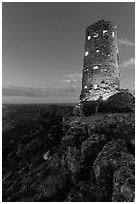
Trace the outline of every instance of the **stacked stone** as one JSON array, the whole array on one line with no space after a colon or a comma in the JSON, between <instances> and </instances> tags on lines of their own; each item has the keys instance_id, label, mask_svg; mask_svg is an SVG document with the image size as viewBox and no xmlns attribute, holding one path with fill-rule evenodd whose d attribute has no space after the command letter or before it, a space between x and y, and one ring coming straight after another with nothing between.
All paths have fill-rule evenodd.
<instances>
[{"instance_id":1,"label":"stacked stone","mask_svg":"<svg viewBox=\"0 0 137 204\"><path fill-rule=\"evenodd\" d=\"M118 63L119 59L118 57L117 36L117 27L111 22L102 20L95 23L88 27L86 31L85 48L85 52L83 69L82 84L82 89L80 97L80 102L85 101L97 101L101 96L104 100L110 97L110 96L119 92L120 85Z\"/></svg>"}]
</instances>

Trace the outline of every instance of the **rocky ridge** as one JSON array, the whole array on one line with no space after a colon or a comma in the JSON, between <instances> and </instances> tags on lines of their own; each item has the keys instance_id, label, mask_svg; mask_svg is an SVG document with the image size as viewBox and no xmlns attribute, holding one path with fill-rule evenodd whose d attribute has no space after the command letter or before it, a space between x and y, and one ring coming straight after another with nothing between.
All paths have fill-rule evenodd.
<instances>
[{"instance_id":1,"label":"rocky ridge","mask_svg":"<svg viewBox=\"0 0 137 204\"><path fill-rule=\"evenodd\" d=\"M102 119L94 121L86 120L86 117L71 117L65 122L60 122L56 125L51 126L50 131L46 132L43 124L22 137L17 144L10 144L14 146L14 151L11 151L7 156L7 163L5 160L5 167L3 170L3 201L10 202L22 202L29 201L46 202L50 201L55 202L59 201L80 202L132 202L135 198L134 191L135 193L135 161L135 122L134 113L114 113L105 115Z\"/></svg>"}]
</instances>

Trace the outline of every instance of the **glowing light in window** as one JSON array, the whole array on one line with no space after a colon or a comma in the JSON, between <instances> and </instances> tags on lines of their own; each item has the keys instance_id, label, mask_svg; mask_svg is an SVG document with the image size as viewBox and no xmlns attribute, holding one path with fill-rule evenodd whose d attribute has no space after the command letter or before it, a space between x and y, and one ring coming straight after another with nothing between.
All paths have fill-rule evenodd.
<instances>
[{"instance_id":1,"label":"glowing light in window","mask_svg":"<svg viewBox=\"0 0 137 204\"><path fill-rule=\"evenodd\" d=\"M87 85L86 86L85 84L84 89L87 89Z\"/></svg>"},{"instance_id":2,"label":"glowing light in window","mask_svg":"<svg viewBox=\"0 0 137 204\"><path fill-rule=\"evenodd\" d=\"M85 53L85 55L86 57L89 53L87 50Z\"/></svg>"},{"instance_id":3,"label":"glowing light in window","mask_svg":"<svg viewBox=\"0 0 137 204\"><path fill-rule=\"evenodd\" d=\"M93 33L93 37L95 38L98 37L98 33Z\"/></svg>"},{"instance_id":4,"label":"glowing light in window","mask_svg":"<svg viewBox=\"0 0 137 204\"><path fill-rule=\"evenodd\" d=\"M96 52L98 53L99 51L97 48Z\"/></svg>"},{"instance_id":5,"label":"glowing light in window","mask_svg":"<svg viewBox=\"0 0 137 204\"><path fill-rule=\"evenodd\" d=\"M97 85L94 85L94 89L97 89Z\"/></svg>"},{"instance_id":6,"label":"glowing light in window","mask_svg":"<svg viewBox=\"0 0 137 204\"><path fill-rule=\"evenodd\" d=\"M112 35L114 38L115 36L115 32L113 30Z\"/></svg>"},{"instance_id":7,"label":"glowing light in window","mask_svg":"<svg viewBox=\"0 0 137 204\"><path fill-rule=\"evenodd\" d=\"M95 70L99 68L97 64L96 66L93 67L94 71Z\"/></svg>"},{"instance_id":8,"label":"glowing light in window","mask_svg":"<svg viewBox=\"0 0 137 204\"><path fill-rule=\"evenodd\" d=\"M87 72L88 70L89 69L84 69L84 72Z\"/></svg>"},{"instance_id":9,"label":"glowing light in window","mask_svg":"<svg viewBox=\"0 0 137 204\"><path fill-rule=\"evenodd\" d=\"M88 40L92 39L91 38L91 36L88 36Z\"/></svg>"},{"instance_id":10,"label":"glowing light in window","mask_svg":"<svg viewBox=\"0 0 137 204\"><path fill-rule=\"evenodd\" d=\"M107 30L103 30L103 35L106 34L107 34Z\"/></svg>"}]
</instances>

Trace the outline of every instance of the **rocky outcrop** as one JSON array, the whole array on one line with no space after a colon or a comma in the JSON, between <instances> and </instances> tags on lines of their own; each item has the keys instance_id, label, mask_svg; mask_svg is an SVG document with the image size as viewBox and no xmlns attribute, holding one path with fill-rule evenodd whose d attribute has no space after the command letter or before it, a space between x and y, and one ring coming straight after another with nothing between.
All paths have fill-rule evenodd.
<instances>
[{"instance_id":1,"label":"rocky outcrop","mask_svg":"<svg viewBox=\"0 0 137 204\"><path fill-rule=\"evenodd\" d=\"M65 199L66 195L70 189L71 185L72 187L69 174L66 172L64 172L59 175L51 175L47 177L47 178L40 182L40 184L36 187L37 193L35 197L34 196L34 201L63 201Z\"/></svg>"},{"instance_id":2,"label":"rocky outcrop","mask_svg":"<svg viewBox=\"0 0 137 204\"><path fill-rule=\"evenodd\" d=\"M10 202L59 202L63 201L70 202L106 202L110 201L119 202L129 202L134 201L135 195L135 183L134 161L135 137L135 119L133 113L122 114L118 114L108 114L101 119L94 122L92 119L83 117L73 117L64 122L61 130L61 125L53 125L47 134L44 127L30 133L26 134L18 142L10 145L14 145L14 149L8 154L3 171L3 201Z\"/></svg>"},{"instance_id":3,"label":"rocky outcrop","mask_svg":"<svg viewBox=\"0 0 137 204\"><path fill-rule=\"evenodd\" d=\"M99 105L98 111L101 112L119 112L123 113L128 112L133 112L135 108L135 97L130 93L126 90L119 90L121 91L109 97L106 101L102 101Z\"/></svg>"},{"instance_id":4,"label":"rocky outcrop","mask_svg":"<svg viewBox=\"0 0 137 204\"><path fill-rule=\"evenodd\" d=\"M114 173L113 184L113 188L112 201L115 202L134 202L135 200L135 171L134 162L135 161L131 160L131 165L129 166L124 166L120 168L116 171Z\"/></svg>"},{"instance_id":5,"label":"rocky outcrop","mask_svg":"<svg viewBox=\"0 0 137 204\"><path fill-rule=\"evenodd\" d=\"M135 108L135 97L130 93L126 90L119 90L119 91L111 96L105 100L101 99L99 99L95 101L89 100L81 102L81 108L84 115L87 116L95 114L97 112L108 113L127 113L134 112Z\"/></svg>"},{"instance_id":6,"label":"rocky outcrop","mask_svg":"<svg viewBox=\"0 0 137 204\"><path fill-rule=\"evenodd\" d=\"M88 201L92 202L96 201L97 195L97 189L95 185L89 185L89 184L85 182L81 182L73 188L71 190L67 196L66 200L64 201L69 202L90 202Z\"/></svg>"},{"instance_id":7,"label":"rocky outcrop","mask_svg":"<svg viewBox=\"0 0 137 204\"><path fill-rule=\"evenodd\" d=\"M100 152L93 165L96 179L99 189L99 200L102 201L106 201L104 200L111 201L112 201L112 193L115 192L116 188L116 187L113 182L113 177L116 171L122 167L128 169L129 167L134 165L134 156L128 152L125 141L120 139L116 140L115 140L108 143L104 146L102 152Z\"/></svg>"},{"instance_id":8,"label":"rocky outcrop","mask_svg":"<svg viewBox=\"0 0 137 204\"><path fill-rule=\"evenodd\" d=\"M75 185L77 183L84 180L88 180L90 177L90 170L86 164L83 156L81 152L81 150L77 150L76 147L68 147L68 148L65 152L62 158L62 163L65 169L68 169L71 175L72 180Z\"/></svg>"},{"instance_id":9,"label":"rocky outcrop","mask_svg":"<svg viewBox=\"0 0 137 204\"><path fill-rule=\"evenodd\" d=\"M101 150L106 140L105 135L101 134L92 134L89 138L82 143L81 148L82 153L88 163L88 165L91 165Z\"/></svg>"},{"instance_id":10,"label":"rocky outcrop","mask_svg":"<svg viewBox=\"0 0 137 204\"><path fill-rule=\"evenodd\" d=\"M83 141L88 138L89 134L88 131L88 127L84 124L80 124L80 122L76 120L74 121L69 121L65 124L64 128L64 132L66 133L64 137L62 139L62 145L67 146L78 146L76 147L80 146Z\"/></svg>"}]
</instances>

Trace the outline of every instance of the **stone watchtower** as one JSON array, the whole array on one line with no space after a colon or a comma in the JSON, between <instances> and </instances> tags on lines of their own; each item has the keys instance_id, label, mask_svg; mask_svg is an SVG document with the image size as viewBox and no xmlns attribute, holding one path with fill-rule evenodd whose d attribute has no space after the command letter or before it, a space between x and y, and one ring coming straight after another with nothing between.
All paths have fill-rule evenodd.
<instances>
[{"instance_id":1,"label":"stone watchtower","mask_svg":"<svg viewBox=\"0 0 137 204\"><path fill-rule=\"evenodd\" d=\"M95 23L88 27L86 31L85 46L85 52L83 69L82 82L82 89L80 97L80 102L87 101L97 101L101 96L103 100L105 100L115 93L117 93L120 87L120 81L119 77L120 77L118 66L119 62L118 56L117 37L117 27L111 22L102 20Z\"/></svg>"}]
</instances>

